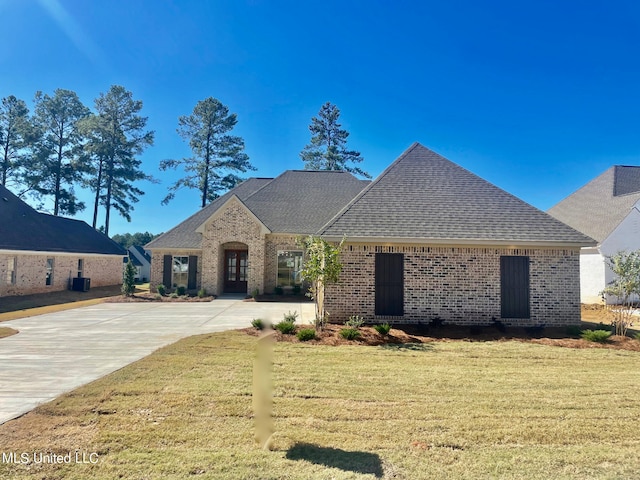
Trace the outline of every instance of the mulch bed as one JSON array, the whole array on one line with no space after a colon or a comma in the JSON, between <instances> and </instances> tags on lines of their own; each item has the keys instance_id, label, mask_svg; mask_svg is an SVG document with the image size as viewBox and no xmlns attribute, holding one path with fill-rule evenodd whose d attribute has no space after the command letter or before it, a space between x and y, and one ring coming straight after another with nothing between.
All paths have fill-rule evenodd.
<instances>
[{"instance_id":1,"label":"mulch bed","mask_svg":"<svg viewBox=\"0 0 640 480\"><path fill-rule=\"evenodd\" d=\"M274 335L275 340L281 342L303 343L334 346L343 345L353 345L376 346L386 345L409 349L417 349L423 344L442 341L462 341L471 342L494 341L517 341L569 348L603 348L636 351L640 351L640 341L628 337L612 336L607 343L591 342L568 335L566 328L559 327L540 329L508 328L504 332L492 326L478 327L447 325L432 327L425 325L402 325L394 326L386 337L379 334L373 327L359 327L360 336L355 340L347 340L338 335L344 325L329 324L319 334L317 339L304 342L300 342L295 335L285 335L275 330ZM251 327L241 330L247 334L258 337L264 332ZM308 325L302 326L298 324L298 328L314 328Z\"/></svg>"},{"instance_id":2,"label":"mulch bed","mask_svg":"<svg viewBox=\"0 0 640 480\"><path fill-rule=\"evenodd\" d=\"M145 302L159 302L172 303L183 302L181 303L189 302L193 303L200 302L210 302L217 297L211 296L200 297L196 296L181 296L177 297L163 296L159 297L154 293L137 293L130 297L122 295L106 299L104 303L122 303Z\"/></svg>"}]
</instances>

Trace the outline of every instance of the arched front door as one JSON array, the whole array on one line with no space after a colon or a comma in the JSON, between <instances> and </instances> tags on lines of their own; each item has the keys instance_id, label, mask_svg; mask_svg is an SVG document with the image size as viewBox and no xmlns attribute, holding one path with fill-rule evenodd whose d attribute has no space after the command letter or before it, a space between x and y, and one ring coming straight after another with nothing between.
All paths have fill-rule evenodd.
<instances>
[{"instance_id":1,"label":"arched front door","mask_svg":"<svg viewBox=\"0 0 640 480\"><path fill-rule=\"evenodd\" d=\"M225 250L225 262L224 293L247 293L248 259L248 250Z\"/></svg>"}]
</instances>

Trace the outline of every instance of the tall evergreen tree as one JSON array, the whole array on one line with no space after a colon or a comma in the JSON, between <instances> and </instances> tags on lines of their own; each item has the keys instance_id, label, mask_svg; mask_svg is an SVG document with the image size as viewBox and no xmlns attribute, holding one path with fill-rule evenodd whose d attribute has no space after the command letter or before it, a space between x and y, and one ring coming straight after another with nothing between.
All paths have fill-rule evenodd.
<instances>
[{"instance_id":1,"label":"tall evergreen tree","mask_svg":"<svg viewBox=\"0 0 640 480\"><path fill-rule=\"evenodd\" d=\"M138 115L143 106L142 101L134 100L132 93L121 86L112 85L107 93L101 93L95 101L96 115L85 120L82 130L87 132L88 138L85 150L92 158L92 178L88 181L95 194L94 217L94 228L96 224L98 203L105 207L104 233L108 235L109 229L111 209L117 210L123 218L131 221L130 212L134 209L133 205L145 193L135 186L134 182L141 180L155 180L140 169L141 161L138 157L148 146L153 145L154 132L145 130L148 118Z\"/></svg>"},{"instance_id":2,"label":"tall evergreen tree","mask_svg":"<svg viewBox=\"0 0 640 480\"><path fill-rule=\"evenodd\" d=\"M2 99L0 109L0 185L6 186L9 183L19 183L19 171L24 159L23 155L23 151L28 145L30 141L30 123L28 107L24 101L11 95Z\"/></svg>"},{"instance_id":3,"label":"tall evergreen tree","mask_svg":"<svg viewBox=\"0 0 640 480\"><path fill-rule=\"evenodd\" d=\"M305 169L318 170L343 170L360 175L366 178L372 178L369 174L358 167L348 165L349 162L355 164L364 161L358 151L347 150L346 143L349 133L343 129L338 121L340 114L338 107L327 101L320 109L318 117L313 117L309 129L312 135L311 142L301 151L300 156L305 164Z\"/></svg>"},{"instance_id":4,"label":"tall evergreen tree","mask_svg":"<svg viewBox=\"0 0 640 480\"><path fill-rule=\"evenodd\" d=\"M177 131L182 138L188 141L193 154L191 158L161 160L160 170L174 169L182 165L186 174L169 188L169 193L161 203L166 204L175 197L176 191L184 187L199 190L201 195L201 208L219 196L220 192L232 188L243 180L232 172L243 172L256 169L249 163L249 158L243 151L245 147L243 138L227 134L233 129L237 122L237 114L229 114L229 109L215 98L210 97L197 103L191 115L179 117Z\"/></svg>"},{"instance_id":5,"label":"tall evergreen tree","mask_svg":"<svg viewBox=\"0 0 640 480\"><path fill-rule=\"evenodd\" d=\"M90 114L89 109L83 105L75 92L56 88L53 97L38 91L35 96L34 124L38 132L39 140L35 143L33 164L28 170L26 177L28 181L40 195L53 196L54 206L54 215L75 213L84 209L85 205L76 198L73 185L81 181L85 168L80 159L82 148L82 137L78 129L78 121Z\"/></svg>"}]
</instances>

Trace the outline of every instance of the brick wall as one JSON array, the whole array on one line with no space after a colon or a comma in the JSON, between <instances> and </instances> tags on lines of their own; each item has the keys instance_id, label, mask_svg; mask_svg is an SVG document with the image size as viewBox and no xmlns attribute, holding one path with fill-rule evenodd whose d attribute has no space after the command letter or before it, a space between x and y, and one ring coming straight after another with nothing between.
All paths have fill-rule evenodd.
<instances>
[{"instance_id":1,"label":"brick wall","mask_svg":"<svg viewBox=\"0 0 640 480\"><path fill-rule=\"evenodd\" d=\"M410 323L427 322L437 317L449 322L461 324L488 324L495 318L512 325L562 325L577 324L580 320L579 249L524 249L423 246L389 246L354 244L344 246L342 255L343 269L339 284L326 288L326 307L333 321L344 321L351 315L357 314L365 317L367 321L382 321ZM377 319L375 315L375 253L404 253L404 317ZM528 256L530 260L530 319L501 319L500 276L500 259L502 255Z\"/></svg>"},{"instance_id":2,"label":"brick wall","mask_svg":"<svg viewBox=\"0 0 640 480\"><path fill-rule=\"evenodd\" d=\"M70 278L77 277L78 259L83 259L84 267L83 276L91 279L91 287L95 287L122 284L123 263L122 256L105 255L95 256L48 254L30 254L24 255L0 254L0 296L24 295L64 290L68 289ZM16 283L10 285L7 281L8 259L16 257ZM45 285L47 258L54 258L52 285Z\"/></svg>"},{"instance_id":3,"label":"brick wall","mask_svg":"<svg viewBox=\"0 0 640 480\"><path fill-rule=\"evenodd\" d=\"M202 262L203 266L202 279L202 284L207 291L217 295L223 293L223 274L224 250L238 248L240 244L245 245L248 251L248 271L247 290L249 294L255 290L264 291L264 272L265 244L263 227L237 199L231 199L226 205L216 212L213 219L206 223L202 241Z\"/></svg>"}]
</instances>

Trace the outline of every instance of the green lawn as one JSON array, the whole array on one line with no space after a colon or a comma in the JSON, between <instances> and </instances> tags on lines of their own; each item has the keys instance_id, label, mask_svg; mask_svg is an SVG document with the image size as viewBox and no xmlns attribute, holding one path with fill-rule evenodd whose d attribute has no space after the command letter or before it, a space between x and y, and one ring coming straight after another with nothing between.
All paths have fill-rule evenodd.
<instances>
[{"instance_id":1,"label":"green lawn","mask_svg":"<svg viewBox=\"0 0 640 480\"><path fill-rule=\"evenodd\" d=\"M262 479L344 479L348 478L445 479L588 479L637 479L640 468L638 421L640 414L640 353L619 350L559 348L516 341L479 342L447 341L393 348L352 346L335 347L285 343L274 346L274 433L272 451L260 450L254 442L251 397L252 364L256 339L236 331L185 339L111 375L64 396L19 419L0 426L1 452L97 453L97 464L0 464L0 478L61 479L174 479L181 478Z\"/></svg>"}]
</instances>

